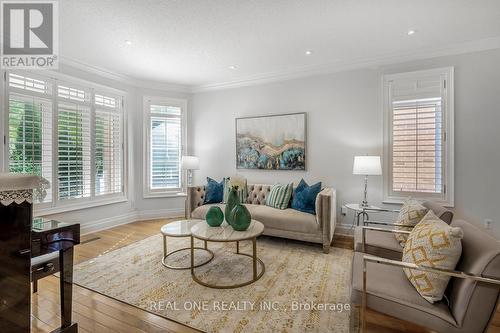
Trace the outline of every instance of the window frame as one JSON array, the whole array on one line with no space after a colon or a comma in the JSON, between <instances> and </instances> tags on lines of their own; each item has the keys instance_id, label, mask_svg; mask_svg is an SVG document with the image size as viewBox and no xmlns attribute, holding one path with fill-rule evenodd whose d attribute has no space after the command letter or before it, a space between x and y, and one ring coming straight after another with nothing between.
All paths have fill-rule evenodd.
<instances>
[{"instance_id":1,"label":"window frame","mask_svg":"<svg viewBox=\"0 0 500 333\"><path fill-rule=\"evenodd\" d=\"M11 71L3 71L2 89L1 93L4 100L2 107L4 123L3 131L4 135L4 143L0 168L8 172L10 163L9 154L9 135L7 131L9 127L9 96L11 92L24 93L20 89L9 87L8 82L8 75L12 73L49 82L52 86L52 94L43 97L52 101L52 126L53 130L52 137L52 180L51 184L52 192L51 203L35 203L34 208L34 216L43 216L88 208L101 206L128 201L128 160L127 127L126 92L113 88L52 71L46 71L44 75L24 70L13 70ZM90 197L59 200L58 187L58 120L60 102L66 102L89 106L90 112L90 142L91 146L90 183ZM121 114L120 129L120 139L122 158L122 192L95 196L95 167L94 163L95 147L92 143L94 139L95 125L94 121L96 108L94 98L96 93L117 98ZM58 96L58 85L69 85L73 88L79 88L89 92L90 96L88 103L70 100ZM43 96L39 93L27 92L36 96Z\"/></svg>"},{"instance_id":2,"label":"window frame","mask_svg":"<svg viewBox=\"0 0 500 333\"><path fill-rule=\"evenodd\" d=\"M420 201L431 200L440 204L446 207L454 207L454 67L440 68L400 73L383 75L382 81L383 93L384 144L383 193L383 203L390 204L402 204L407 197L410 196ZM441 90L442 106L443 126L442 131L444 132L443 147L444 151L443 158L443 183L444 193L440 194L436 194L417 192L406 192L394 193L392 183L392 167L393 163L392 156L392 124L393 120L392 113L392 93L391 86L392 82L399 80L417 80L431 76L439 76L443 85Z\"/></svg>"},{"instance_id":3,"label":"window frame","mask_svg":"<svg viewBox=\"0 0 500 333\"><path fill-rule=\"evenodd\" d=\"M152 198L175 197L181 195L186 191L185 182L185 172L180 168L181 161L179 160L180 179L181 185L179 189L168 189L164 190L160 189L156 190L150 187L150 168L151 164L150 159L150 129L151 117L150 106L155 104L172 106L181 108L181 114L180 118L181 122L181 149L180 153L181 157L185 155L187 139L187 100L178 98L151 96L144 96L143 101L143 183L143 199Z\"/></svg>"}]
</instances>

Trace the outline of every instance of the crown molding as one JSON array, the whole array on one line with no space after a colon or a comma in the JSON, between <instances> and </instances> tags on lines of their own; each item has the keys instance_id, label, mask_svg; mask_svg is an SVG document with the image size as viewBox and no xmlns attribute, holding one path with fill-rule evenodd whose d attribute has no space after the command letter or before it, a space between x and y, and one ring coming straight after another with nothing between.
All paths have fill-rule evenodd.
<instances>
[{"instance_id":1,"label":"crown molding","mask_svg":"<svg viewBox=\"0 0 500 333\"><path fill-rule=\"evenodd\" d=\"M61 64L65 65L93 74L115 81L138 88L143 88L159 90L172 92L185 93L191 93L192 87L188 85L179 84L168 82L153 81L137 79L123 74L118 73L82 62L67 57L61 56L60 59Z\"/></svg>"},{"instance_id":2,"label":"crown molding","mask_svg":"<svg viewBox=\"0 0 500 333\"><path fill-rule=\"evenodd\" d=\"M374 57L359 58L347 61L340 61L302 67L288 70L264 73L254 75L244 76L236 80L210 83L202 85L188 85L156 81L142 80L61 56L61 63L68 66L112 80L135 87L181 93L196 93L217 90L221 90L290 80L305 77L328 74L364 68L374 68L418 60L483 51L500 48L500 36L484 39L452 44L439 48L432 48L415 51L400 52Z\"/></svg>"},{"instance_id":3,"label":"crown molding","mask_svg":"<svg viewBox=\"0 0 500 333\"><path fill-rule=\"evenodd\" d=\"M305 77L359 69L364 68L377 68L383 66L425 59L454 55L476 52L500 48L500 37L494 37L473 41L453 44L440 48L432 48L415 51L400 52L376 57L359 58L352 61L341 61L303 67L298 69L267 73L243 77L237 80L201 85L192 87L191 92L194 93L235 88L289 80Z\"/></svg>"}]
</instances>

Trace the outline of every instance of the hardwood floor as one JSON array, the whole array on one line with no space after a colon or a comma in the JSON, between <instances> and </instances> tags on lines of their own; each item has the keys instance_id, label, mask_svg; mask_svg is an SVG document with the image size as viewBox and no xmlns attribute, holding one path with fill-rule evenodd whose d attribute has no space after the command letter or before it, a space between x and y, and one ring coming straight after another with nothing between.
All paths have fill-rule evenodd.
<instances>
[{"instance_id":1,"label":"hardwood floor","mask_svg":"<svg viewBox=\"0 0 500 333\"><path fill-rule=\"evenodd\" d=\"M152 314L132 306L75 285L73 292L73 319L79 324L79 332L87 333L116 332L124 333L131 332L173 332L184 333L197 331L167 319ZM160 227L171 220L156 220L152 221L141 221L117 227L82 237L82 242L75 250L75 263L91 259L153 235L158 234ZM38 292L32 295L32 332L49 332L55 329L60 325L59 307L59 290L58 279L52 275L39 281ZM368 332L373 333L392 333L400 332L423 333L431 332L415 325L370 310L367 314ZM338 247L353 248L352 238L343 236L336 236L333 243ZM488 333L500 333L500 312L497 312Z\"/></svg>"}]
</instances>

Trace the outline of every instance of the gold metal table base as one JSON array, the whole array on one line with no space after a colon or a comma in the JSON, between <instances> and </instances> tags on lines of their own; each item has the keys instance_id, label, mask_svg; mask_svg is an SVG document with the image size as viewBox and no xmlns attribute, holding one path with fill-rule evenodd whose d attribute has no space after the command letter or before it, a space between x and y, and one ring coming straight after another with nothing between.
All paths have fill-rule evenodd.
<instances>
[{"instance_id":1,"label":"gold metal table base","mask_svg":"<svg viewBox=\"0 0 500 333\"><path fill-rule=\"evenodd\" d=\"M186 266L176 266L170 265L166 263L166 259L171 255L178 252L189 250L191 250L191 248L189 247L178 249L169 253L167 253L167 240L166 235L163 235L163 252L162 265L168 268L176 270L181 270L190 269L192 265ZM214 256L214 255L213 251L209 250L207 246L207 242L205 240L204 245L204 247L194 247L194 249L198 250L202 250L207 252L210 254L210 258L207 260L203 262L196 265L195 266L195 267L199 267L208 263L213 260ZM190 237L188 236L176 236L168 235L171 237Z\"/></svg>"},{"instance_id":2,"label":"gold metal table base","mask_svg":"<svg viewBox=\"0 0 500 333\"><path fill-rule=\"evenodd\" d=\"M234 241L213 241L216 242L236 242L236 253L234 254L250 257L253 259L253 276L251 280L239 284L227 285L222 285L210 284L202 281L196 276L195 272L195 268L201 265L194 265L194 251L197 247L194 247L194 238L196 237L191 236L191 274L193 281L194 281L203 286L216 289L231 289L238 288L249 285L257 281L262 277L265 272L265 265L262 260L257 257L256 242L256 237L251 238L253 247L253 251L252 255L239 252L239 242L244 240ZM261 268L261 272L259 274L257 267L257 262ZM208 241L204 240L206 242Z\"/></svg>"}]
</instances>

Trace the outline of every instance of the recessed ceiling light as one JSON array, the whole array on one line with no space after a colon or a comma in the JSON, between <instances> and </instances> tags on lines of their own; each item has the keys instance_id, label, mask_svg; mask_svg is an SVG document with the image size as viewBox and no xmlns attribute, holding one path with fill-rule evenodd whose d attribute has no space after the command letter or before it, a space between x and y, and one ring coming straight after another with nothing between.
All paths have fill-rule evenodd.
<instances>
[{"instance_id":1,"label":"recessed ceiling light","mask_svg":"<svg viewBox=\"0 0 500 333\"><path fill-rule=\"evenodd\" d=\"M125 40L125 44L128 45L132 45L132 41L128 40Z\"/></svg>"},{"instance_id":2,"label":"recessed ceiling light","mask_svg":"<svg viewBox=\"0 0 500 333\"><path fill-rule=\"evenodd\" d=\"M312 53L312 51L310 50L306 50L305 54L307 55L311 55Z\"/></svg>"},{"instance_id":3,"label":"recessed ceiling light","mask_svg":"<svg viewBox=\"0 0 500 333\"><path fill-rule=\"evenodd\" d=\"M237 66L233 65L232 65L228 67L229 69L233 70L237 69Z\"/></svg>"},{"instance_id":4,"label":"recessed ceiling light","mask_svg":"<svg viewBox=\"0 0 500 333\"><path fill-rule=\"evenodd\" d=\"M416 32L416 30L409 30L407 33L409 36L414 35Z\"/></svg>"}]
</instances>

